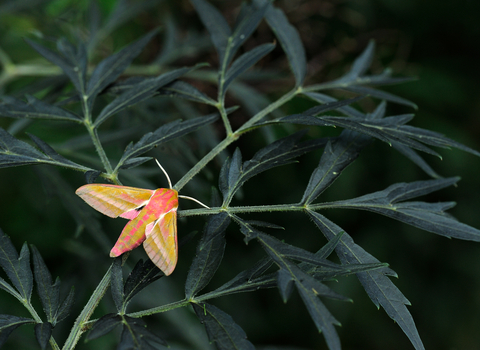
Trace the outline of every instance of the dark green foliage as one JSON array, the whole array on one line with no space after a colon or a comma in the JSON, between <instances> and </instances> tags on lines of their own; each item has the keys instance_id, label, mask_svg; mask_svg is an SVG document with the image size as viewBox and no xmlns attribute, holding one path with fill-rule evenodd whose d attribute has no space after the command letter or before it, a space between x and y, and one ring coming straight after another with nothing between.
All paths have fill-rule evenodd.
<instances>
[{"instance_id":1,"label":"dark green foliage","mask_svg":"<svg viewBox=\"0 0 480 350\"><path fill-rule=\"evenodd\" d=\"M73 304L74 295L73 288L64 300L60 303L60 281L58 277L53 284L51 275L40 254L36 248L32 245L32 250L34 273L32 274L30 263L30 253L27 244L24 244L19 255L11 242L9 237L0 230L0 265L7 275L12 283L14 287L4 280L0 278L0 288L8 292L16 298L28 309L32 309L31 298L33 286L33 280L35 279L37 290L47 321L43 323L37 314L34 315L35 319L19 317L7 315L0 315L0 346L4 343L12 331L21 325L35 323L35 334L41 348L45 349L52 333L53 327L59 322L67 317Z\"/></svg>"},{"instance_id":2,"label":"dark green foliage","mask_svg":"<svg viewBox=\"0 0 480 350\"><path fill-rule=\"evenodd\" d=\"M121 0L104 21L96 4L92 2L89 34L82 40L54 39L56 50L26 38L27 43L64 74L51 85L47 80L13 96L2 96L0 116L15 119L6 129L0 128L0 168L39 164L46 164L84 172L87 184L99 180L121 185L119 174L128 182L152 186L147 162L167 151L172 165L186 172L172 187L180 192L188 183L201 196L206 181L212 186L212 207L178 211L179 218L201 215L207 219L193 259L183 254L183 242L191 240L198 228L179 234L181 257L179 277L172 278L173 284L186 283L177 301L159 302L163 290L153 292L155 305L146 304L138 295L164 275L150 260L130 264L128 253L115 259L74 321L62 347L67 350L75 349L85 331L88 342L122 327L117 349L155 349L166 344L163 333L174 340L188 332L190 324L178 324L182 329L162 328L162 336L146 327L143 317L190 306L216 349L255 349L253 342L233 317L211 304L213 298L277 287L287 315L295 294L311 317L310 326L322 334L329 350L342 349L336 326L341 324L322 300L351 301L347 293L338 293L330 282L353 274L374 304L398 324L415 349L425 349L407 305L411 304L390 279L398 274L354 242L351 235L319 212L325 209L357 209L373 212L438 235L469 241L480 242L480 231L456 220L446 212L454 202L412 200L457 184L459 177L442 178L416 151L442 157L430 147L455 148L476 155L480 153L437 132L409 125L415 103L376 87L407 82L411 78L396 78L388 68L378 75L372 67L376 47L372 40L344 74L330 81L307 85L307 55L299 34L282 10L267 0L257 0L243 4L231 26L221 12L206 0L192 0L193 7L207 31L218 57L218 67L208 68L208 64L179 61L188 53L177 54L174 49L188 46L194 56L202 53L205 34L193 33L192 43L180 38L176 24L167 17L165 51L156 54L150 66L131 66L142 52L158 50L156 29L113 54L103 57L102 42L113 30L143 9L152 9L154 1L131 3ZM0 314L0 346L4 344L11 332L23 324L34 324L34 333L41 348L59 349L55 326L67 317L74 302L74 288L62 300L60 278L54 280L39 250L24 244L19 254L8 237L0 230L0 265L9 281L0 276L0 288L17 299L26 308L31 318ZM333 200L323 194L375 139L386 142L434 179L398 183L352 198ZM92 211L74 198L74 182L69 183L61 172L38 170L43 185L56 195L78 224L77 237L70 239L69 251L104 260L111 241ZM278 182L277 197L269 197L263 190L258 193L263 205L253 206L244 184L253 178L275 178L278 167L303 161L307 153L310 160L319 157L304 178L308 177L293 203L269 204L264 198L288 198L294 186L288 178ZM277 77L286 78L275 65L271 71L252 69L276 52L283 51L294 78L269 96L247 84L250 80L265 82L275 87ZM230 262L229 244L239 237L259 250ZM293 225L280 225L255 218L246 219L250 213L282 212ZM266 138L260 147L252 141L253 150L239 142L234 149L228 146L260 129ZM91 317L110 286L113 303L97 320ZM273 33L269 41L259 43L254 34L264 20ZM41 138L22 129L43 122L49 133ZM292 212L300 212L314 223L308 228L290 220ZM332 90L346 91L360 96L343 100L323 93ZM296 97L307 98L310 104L281 109ZM105 268L90 257L81 264L90 270ZM382 101L365 113L356 108L373 99ZM388 115L387 102L401 105L406 111ZM31 303L32 295L39 300L46 317L41 317ZM309 236L313 230L327 238L323 246ZM216 81L216 98L205 88ZM195 183L197 174L205 175L204 182ZM80 236L85 229L92 241ZM236 120L232 113L246 113ZM186 273L184 261L192 261ZM132 270L124 280L124 268ZM243 206L232 206L234 198Z\"/></svg>"}]
</instances>

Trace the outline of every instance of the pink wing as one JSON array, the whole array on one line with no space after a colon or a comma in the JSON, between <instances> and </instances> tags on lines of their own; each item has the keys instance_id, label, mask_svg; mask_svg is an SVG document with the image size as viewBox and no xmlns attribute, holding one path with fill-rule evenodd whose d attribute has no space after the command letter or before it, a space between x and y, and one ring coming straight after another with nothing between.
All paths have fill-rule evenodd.
<instances>
[{"instance_id":1,"label":"pink wing","mask_svg":"<svg viewBox=\"0 0 480 350\"><path fill-rule=\"evenodd\" d=\"M146 238L143 244L145 251L154 264L168 276L172 273L175 268L177 262L178 256L176 213L177 208L175 207L168 212L160 216L158 220L147 225L145 233L146 233Z\"/></svg>"},{"instance_id":2,"label":"pink wing","mask_svg":"<svg viewBox=\"0 0 480 350\"><path fill-rule=\"evenodd\" d=\"M139 214L139 209L147 204L155 191L151 190L131 187L103 184L88 184L77 189L76 194L80 196L83 200L95 209L107 216L114 218L119 216L130 220L135 218Z\"/></svg>"}]
</instances>

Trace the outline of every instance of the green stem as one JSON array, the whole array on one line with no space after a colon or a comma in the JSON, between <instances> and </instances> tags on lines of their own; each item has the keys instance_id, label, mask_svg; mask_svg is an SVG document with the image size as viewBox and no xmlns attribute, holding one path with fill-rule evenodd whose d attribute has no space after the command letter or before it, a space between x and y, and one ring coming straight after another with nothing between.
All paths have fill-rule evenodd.
<instances>
[{"instance_id":1,"label":"green stem","mask_svg":"<svg viewBox=\"0 0 480 350\"><path fill-rule=\"evenodd\" d=\"M148 316L154 314L160 313L168 311L182 307L184 307L190 304L189 300L184 299L179 301L168 304L161 306L141 311L128 314L129 317L139 318L144 316Z\"/></svg>"},{"instance_id":2,"label":"green stem","mask_svg":"<svg viewBox=\"0 0 480 350\"><path fill-rule=\"evenodd\" d=\"M178 191L182 188L199 172L212 160L226 148L243 134L254 128L253 125L270 113L292 99L294 97L301 91L300 87L289 92L254 116L236 131L230 134L227 133L226 138L215 147L207 154L175 184L174 188Z\"/></svg>"},{"instance_id":3,"label":"green stem","mask_svg":"<svg viewBox=\"0 0 480 350\"><path fill-rule=\"evenodd\" d=\"M80 314L76 320L74 325L63 347L63 350L70 350L74 348L78 342L80 337L84 331L83 327L86 324L101 300L110 284L110 279L111 271L113 263L109 268L93 293L89 300Z\"/></svg>"},{"instance_id":4,"label":"green stem","mask_svg":"<svg viewBox=\"0 0 480 350\"><path fill-rule=\"evenodd\" d=\"M92 125L89 121L86 121L85 124L86 127L93 143L97 153L99 156L105 169L107 174L111 180L118 184L116 177L113 172L113 169L100 141L97 130Z\"/></svg>"},{"instance_id":5,"label":"green stem","mask_svg":"<svg viewBox=\"0 0 480 350\"><path fill-rule=\"evenodd\" d=\"M232 214L243 213L273 212L300 211L307 209L303 204L294 204L267 205L261 206L243 206L223 208L221 207L214 207L210 209L204 209L202 208L198 209L182 210L177 213L179 217L195 216L204 215L210 215L219 213L225 211ZM315 205L315 210L321 209L325 208L320 205Z\"/></svg>"},{"instance_id":6,"label":"green stem","mask_svg":"<svg viewBox=\"0 0 480 350\"><path fill-rule=\"evenodd\" d=\"M30 303L29 301L25 301L24 299L19 299L32 316L34 320L38 323L43 323L43 321L38 314L34 308ZM52 335L49 340L50 345L51 345L53 350L60 350L60 348L55 340Z\"/></svg>"}]
</instances>

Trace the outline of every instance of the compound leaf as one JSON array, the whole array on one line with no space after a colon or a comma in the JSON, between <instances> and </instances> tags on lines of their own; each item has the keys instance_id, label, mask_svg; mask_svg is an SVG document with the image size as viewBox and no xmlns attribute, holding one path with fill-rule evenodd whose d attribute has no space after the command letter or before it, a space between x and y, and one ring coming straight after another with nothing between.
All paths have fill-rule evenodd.
<instances>
[{"instance_id":1,"label":"compound leaf","mask_svg":"<svg viewBox=\"0 0 480 350\"><path fill-rule=\"evenodd\" d=\"M219 350L229 350L233 349L250 350L256 349L255 348L252 343L245 338L247 338L245 333L241 327L235 323L231 316L214 306L206 303L200 304L192 304L195 312L200 321L204 324L210 341L214 343Z\"/></svg>"}]
</instances>

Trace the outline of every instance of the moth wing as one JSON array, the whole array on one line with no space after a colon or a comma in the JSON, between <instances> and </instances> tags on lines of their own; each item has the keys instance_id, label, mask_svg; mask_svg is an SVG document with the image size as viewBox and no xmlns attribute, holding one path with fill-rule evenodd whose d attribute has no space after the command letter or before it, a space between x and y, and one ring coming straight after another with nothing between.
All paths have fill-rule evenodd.
<instances>
[{"instance_id":1,"label":"moth wing","mask_svg":"<svg viewBox=\"0 0 480 350\"><path fill-rule=\"evenodd\" d=\"M153 190L143 189L131 187L103 184L87 184L77 189L76 194L82 198L85 202L98 211L110 217L115 218L119 216L131 220L137 216L139 212L137 209L147 204L154 192Z\"/></svg>"},{"instance_id":2,"label":"moth wing","mask_svg":"<svg viewBox=\"0 0 480 350\"><path fill-rule=\"evenodd\" d=\"M145 233L146 234L146 238L143 244L145 251L151 260L166 276L170 275L173 271L175 269L178 257L177 234L176 211L176 207L175 210L171 210L160 217L155 223L147 225Z\"/></svg>"}]
</instances>

